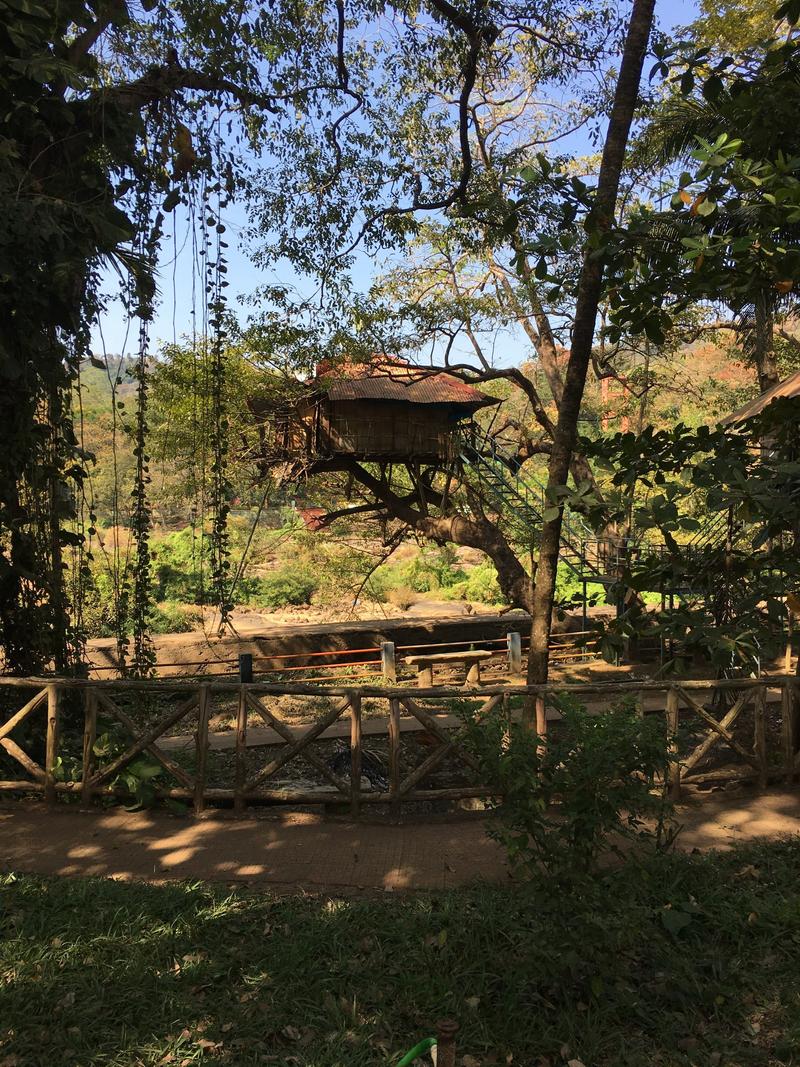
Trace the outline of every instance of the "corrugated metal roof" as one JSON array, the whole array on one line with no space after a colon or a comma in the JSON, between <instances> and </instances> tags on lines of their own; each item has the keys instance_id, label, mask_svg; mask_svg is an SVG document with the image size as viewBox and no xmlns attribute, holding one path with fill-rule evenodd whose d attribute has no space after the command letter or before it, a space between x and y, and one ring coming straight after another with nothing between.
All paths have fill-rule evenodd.
<instances>
[{"instance_id":1,"label":"corrugated metal roof","mask_svg":"<svg viewBox=\"0 0 800 1067\"><path fill-rule=\"evenodd\" d=\"M760 413L775 399L781 397L795 397L800 396L800 371L799 369L782 382L772 387L753 400L744 405L723 420L723 424L730 424L740 422Z\"/></svg>"},{"instance_id":2,"label":"corrugated metal roof","mask_svg":"<svg viewBox=\"0 0 800 1067\"><path fill-rule=\"evenodd\" d=\"M327 393L331 400L338 401L368 399L405 402L419 404L454 404L476 408L498 403L498 400L445 372L428 370L393 360L390 365L347 367L338 372L342 375L320 376L319 384Z\"/></svg>"}]
</instances>

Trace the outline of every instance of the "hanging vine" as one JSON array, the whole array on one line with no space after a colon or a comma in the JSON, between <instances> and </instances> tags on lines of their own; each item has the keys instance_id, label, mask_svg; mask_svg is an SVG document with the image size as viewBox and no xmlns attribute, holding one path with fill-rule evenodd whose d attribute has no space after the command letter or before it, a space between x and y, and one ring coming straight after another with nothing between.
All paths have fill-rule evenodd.
<instances>
[{"instance_id":1,"label":"hanging vine","mask_svg":"<svg viewBox=\"0 0 800 1067\"><path fill-rule=\"evenodd\" d=\"M138 678L154 673L156 656L151 637L152 597L152 571L150 541L152 525L152 511L149 489L151 483L148 429L149 324L153 314L155 287L149 281L154 276L163 220L162 212L153 213L153 174L160 170L162 157L158 147L163 141L159 114L155 113L152 119L154 128L145 143L151 154L146 154L142 169L149 180L141 181L137 189L135 217L136 227L136 251L140 262L147 265L147 269L134 287L132 312L138 319L138 352L133 374L136 385L136 408L132 430L134 446L135 468L130 529L134 547L131 578L130 619L133 641L131 671Z\"/></svg>"},{"instance_id":2,"label":"hanging vine","mask_svg":"<svg viewBox=\"0 0 800 1067\"><path fill-rule=\"evenodd\" d=\"M211 544L211 575L215 604L219 612L219 632L228 626L232 609L231 586L230 540L228 527L229 503L231 486L227 475L228 457L228 421L226 407L227 358L226 349L227 334L225 319L226 306L225 295L227 266L224 253L228 245L223 239L225 228L222 218L222 211L229 201L224 195L220 175L222 171L222 150L218 117L216 125L215 149L216 179L211 191L215 193L215 209L209 210L206 222L208 227L213 227L215 235L215 252L213 263L207 261L207 288L211 342L210 388L211 392L211 470L210 503L212 515Z\"/></svg>"}]
</instances>

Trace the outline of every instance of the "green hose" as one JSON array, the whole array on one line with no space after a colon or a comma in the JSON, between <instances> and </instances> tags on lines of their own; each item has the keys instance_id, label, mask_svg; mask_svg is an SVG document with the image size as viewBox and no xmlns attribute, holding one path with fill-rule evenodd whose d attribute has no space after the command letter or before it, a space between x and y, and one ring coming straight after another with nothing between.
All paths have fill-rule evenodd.
<instances>
[{"instance_id":1,"label":"green hose","mask_svg":"<svg viewBox=\"0 0 800 1067\"><path fill-rule=\"evenodd\" d=\"M436 1038L431 1037L422 1040L404 1055L395 1067L408 1067L417 1058L437 1044Z\"/></svg>"}]
</instances>

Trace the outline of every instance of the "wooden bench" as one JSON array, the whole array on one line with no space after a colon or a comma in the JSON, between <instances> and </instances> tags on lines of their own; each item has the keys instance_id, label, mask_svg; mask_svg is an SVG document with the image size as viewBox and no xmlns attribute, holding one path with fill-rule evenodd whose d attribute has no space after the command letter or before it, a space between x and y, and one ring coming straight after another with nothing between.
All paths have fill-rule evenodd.
<instances>
[{"instance_id":1,"label":"wooden bench","mask_svg":"<svg viewBox=\"0 0 800 1067\"><path fill-rule=\"evenodd\" d=\"M433 669L436 664L447 664L456 663L463 664L466 669L465 685L479 685L481 680L480 671L480 663L491 658L492 652L485 650L470 650L470 651L417 655L406 657L404 662L417 667L417 681L420 688L432 687L433 683Z\"/></svg>"}]
</instances>

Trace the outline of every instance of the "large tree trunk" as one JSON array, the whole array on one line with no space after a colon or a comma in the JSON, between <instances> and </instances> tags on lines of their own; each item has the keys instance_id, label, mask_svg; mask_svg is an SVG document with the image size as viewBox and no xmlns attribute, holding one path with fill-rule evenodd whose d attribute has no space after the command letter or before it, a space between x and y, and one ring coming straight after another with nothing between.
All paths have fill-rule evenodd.
<instances>
[{"instance_id":1,"label":"large tree trunk","mask_svg":"<svg viewBox=\"0 0 800 1067\"><path fill-rule=\"evenodd\" d=\"M489 557L495 566L501 591L510 605L531 612L533 600L531 579L511 545L496 524L482 516L470 517L458 514L431 515L426 504L424 510L412 505L410 496L401 497L384 481L377 477L357 460L340 458L330 463L317 465L316 470L344 471L366 488L371 497L384 505L388 514L406 524L421 536L441 544L450 543L477 549ZM442 497L429 487L431 496L430 504L442 507Z\"/></svg>"},{"instance_id":2,"label":"large tree trunk","mask_svg":"<svg viewBox=\"0 0 800 1067\"><path fill-rule=\"evenodd\" d=\"M634 0L600 168L594 208L588 224L591 228L579 281L571 350L566 373L548 474L548 490L566 485L578 427L578 422L591 355L605 263L594 238L601 238L610 229L615 210L621 172L638 97L642 68L653 21L655 0ZM560 507L556 517L544 523L533 592L531 643L528 665L528 684L546 683L548 673L548 650L563 513Z\"/></svg>"},{"instance_id":3,"label":"large tree trunk","mask_svg":"<svg viewBox=\"0 0 800 1067\"><path fill-rule=\"evenodd\" d=\"M487 520L474 519L456 515L420 518L414 525L417 532L430 539L440 543L447 542L476 549L484 553L493 563L497 571L499 586L509 605L532 612L532 582L518 557L496 525Z\"/></svg>"}]
</instances>

